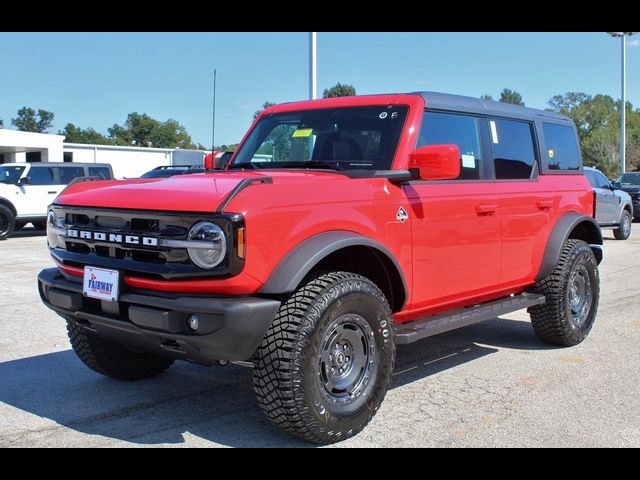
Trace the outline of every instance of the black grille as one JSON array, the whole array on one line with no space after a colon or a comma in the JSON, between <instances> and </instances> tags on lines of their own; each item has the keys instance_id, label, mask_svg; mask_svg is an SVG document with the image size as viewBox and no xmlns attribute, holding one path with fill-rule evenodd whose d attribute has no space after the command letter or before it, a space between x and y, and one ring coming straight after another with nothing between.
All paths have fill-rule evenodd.
<instances>
[{"instance_id":1,"label":"black grille","mask_svg":"<svg viewBox=\"0 0 640 480\"><path fill-rule=\"evenodd\" d=\"M130 235L157 239L186 240L190 227L200 221L207 220L214 221L223 228L227 236L230 255L217 268L210 270L203 270L191 263L187 250L183 248L170 248L137 244L131 245L91 239L75 238L65 238L63 243L52 249L52 254L60 261L67 264L80 267L87 265L123 270L137 275L158 278L169 278L215 276L235 274L241 270L244 261L235 257L233 249L233 238L235 229L244 224L242 216L234 214L215 215L211 214L173 213L138 211L125 211L113 209L99 209L74 207L52 206L59 218L64 220L64 228L87 232L96 232L126 236Z\"/></svg>"}]
</instances>

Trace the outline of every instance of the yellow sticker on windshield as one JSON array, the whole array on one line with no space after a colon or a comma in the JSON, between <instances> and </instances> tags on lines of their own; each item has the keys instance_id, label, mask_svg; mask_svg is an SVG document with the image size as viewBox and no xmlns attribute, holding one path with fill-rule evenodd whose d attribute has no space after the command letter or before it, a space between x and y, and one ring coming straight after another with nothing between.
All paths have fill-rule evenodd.
<instances>
[{"instance_id":1,"label":"yellow sticker on windshield","mask_svg":"<svg viewBox=\"0 0 640 480\"><path fill-rule=\"evenodd\" d=\"M554 151L553 149L549 149L548 152L549 158L553 158L554 156Z\"/></svg>"},{"instance_id":2,"label":"yellow sticker on windshield","mask_svg":"<svg viewBox=\"0 0 640 480\"><path fill-rule=\"evenodd\" d=\"M309 137L312 133L313 129L309 128L310 129L298 129L293 132L292 137L295 138L302 138Z\"/></svg>"}]
</instances>

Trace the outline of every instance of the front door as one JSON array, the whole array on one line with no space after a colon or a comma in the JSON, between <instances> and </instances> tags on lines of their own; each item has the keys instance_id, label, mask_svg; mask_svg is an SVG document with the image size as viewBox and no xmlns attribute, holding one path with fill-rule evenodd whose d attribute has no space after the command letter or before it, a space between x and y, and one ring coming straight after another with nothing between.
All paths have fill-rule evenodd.
<instances>
[{"instance_id":1,"label":"front door","mask_svg":"<svg viewBox=\"0 0 640 480\"><path fill-rule=\"evenodd\" d=\"M590 183L593 188L596 195L596 221L600 224L612 224L618 222L619 204L618 198L616 197L609 181L603 174L598 171L592 170L585 170L585 174Z\"/></svg>"},{"instance_id":2,"label":"front door","mask_svg":"<svg viewBox=\"0 0 640 480\"><path fill-rule=\"evenodd\" d=\"M18 186L18 190L15 200L15 204L19 217L45 217L47 213L47 206L51 204L63 187L58 182L55 177L54 168L44 165L32 165L27 174L30 180L30 184L25 184Z\"/></svg>"},{"instance_id":3,"label":"front door","mask_svg":"<svg viewBox=\"0 0 640 480\"><path fill-rule=\"evenodd\" d=\"M426 112L417 147L433 144L455 144L459 146L461 157L461 174L457 179L449 181L411 181L404 187L410 203L410 213L412 224L414 269L412 305L415 309L463 301L480 296L493 290L499 281L501 248L500 229L500 203L495 182L487 177L483 144L487 143L488 129L485 118L442 112Z\"/></svg>"}]
</instances>

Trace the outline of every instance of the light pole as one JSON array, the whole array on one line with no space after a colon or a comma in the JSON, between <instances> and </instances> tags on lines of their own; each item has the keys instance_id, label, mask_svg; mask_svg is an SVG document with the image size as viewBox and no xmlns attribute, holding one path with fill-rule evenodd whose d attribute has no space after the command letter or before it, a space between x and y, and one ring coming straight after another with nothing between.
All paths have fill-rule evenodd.
<instances>
[{"instance_id":1,"label":"light pole","mask_svg":"<svg viewBox=\"0 0 640 480\"><path fill-rule=\"evenodd\" d=\"M315 32L309 32L309 99L313 100L317 98L317 67L316 63L317 61L317 51L316 47L317 33Z\"/></svg>"},{"instance_id":2,"label":"light pole","mask_svg":"<svg viewBox=\"0 0 640 480\"><path fill-rule=\"evenodd\" d=\"M606 32L613 37L621 37L621 120L621 145L620 154L621 158L620 160L621 174L625 174L626 143L626 38L639 32Z\"/></svg>"}]
</instances>

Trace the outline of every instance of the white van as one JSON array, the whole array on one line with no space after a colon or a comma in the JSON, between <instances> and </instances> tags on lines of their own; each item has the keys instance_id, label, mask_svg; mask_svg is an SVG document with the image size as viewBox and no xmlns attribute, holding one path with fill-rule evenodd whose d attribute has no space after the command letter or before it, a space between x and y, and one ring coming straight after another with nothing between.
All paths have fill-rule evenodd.
<instances>
[{"instance_id":1,"label":"white van","mask_svg":"<svg viewBox=\"0 0 640 480\"><path fill-rule=\"evenodd\" d=\"M47 207L70 182L79 177L97 177L104 180L113 179L112 167L108 164L58 163L24 164L13 163L0 165L0 240L5 239L12 231L21 229L28 223L32 223L37 229L44 229L46 224Z\"/></svg>"}]
</instances>

